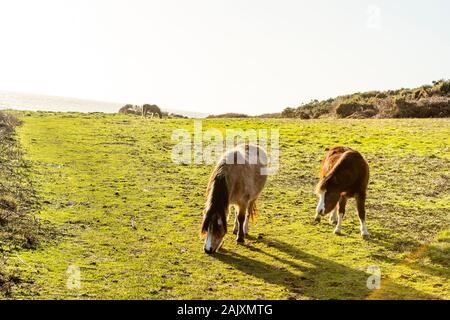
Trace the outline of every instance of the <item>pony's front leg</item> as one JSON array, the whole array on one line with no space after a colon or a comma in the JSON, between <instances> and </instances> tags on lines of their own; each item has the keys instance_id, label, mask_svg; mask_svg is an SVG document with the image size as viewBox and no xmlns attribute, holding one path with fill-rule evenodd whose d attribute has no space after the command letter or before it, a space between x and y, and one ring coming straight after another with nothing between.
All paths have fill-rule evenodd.
<instances>
[{"instance_id":1,"label":"pony's front leg","mask_svg":"<svg viewBox=\"0 0 450 320\"><path fill-rule=\"evenodd\" d=\"M237 213L238 227L238 231L237 240L236 238L237 243L243 243L245 242L244 237L245 239L244 227L246 216L246 207L240 206L239 205L238 215Z\"/></svg>"},{"instance_id":2,"label":"pony's front leg","mask_svg":"<svg viewBox=\"0 0 450 320\"><path fill-rule=\"evenodd\" d=\"M321 219L321 215L318 213L317 212L314 218L314 222L316 223L320 223Z\"/></svg>"}]
</instances>

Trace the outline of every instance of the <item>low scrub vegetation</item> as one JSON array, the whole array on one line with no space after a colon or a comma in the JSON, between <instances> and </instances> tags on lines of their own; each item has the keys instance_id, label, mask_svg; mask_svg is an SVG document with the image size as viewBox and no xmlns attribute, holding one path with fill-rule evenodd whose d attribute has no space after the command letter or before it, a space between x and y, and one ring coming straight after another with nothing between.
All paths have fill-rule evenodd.
<instances>
[{"instance_id":1,"label":"low scrub vegetation","mask_svg":"<svg viewBox=\"0 0 450 320\"><path fill-rule=\"evenodd\" d=\"M390 90L382 92L376 91L352 94L322 101L314 100L309 103L303 104L295 108L286 108L282 113L282 117L287 118L315 119L325 117L350 118L441 118L450 116L450 80L434 81L432 85L426 85L413 89L408 89Z\"/></svg>"}]
</instances>

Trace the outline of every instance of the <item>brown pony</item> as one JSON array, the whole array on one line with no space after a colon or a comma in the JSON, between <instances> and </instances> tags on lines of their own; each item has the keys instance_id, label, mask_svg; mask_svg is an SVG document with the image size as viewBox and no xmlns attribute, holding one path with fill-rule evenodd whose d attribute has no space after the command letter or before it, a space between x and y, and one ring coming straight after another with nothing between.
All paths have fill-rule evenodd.
<instances>
[{"instance_id":1,"label":"brown pony","mask_svg":"<svg viewBox=\"0 0 450 320\"><path fill-rule=\"evenodd\" d=\"M316 211L315 221L320 223L321 217L331 212L330 217L330 222L337 225L334 231L335 234L341 234L341 228L346 206L347 199L355 196L360 223L360 230L363 238L367 238L369 234L367 230L365 219L366 218L365 209L366 191L369 178L369 165L359 152L347 147L335 147L328 151L322 162L320 174L320 180L316 188L316 193L319 197L319 201Z\"/></svg>"},{"instance_id":2,"label":"brown pony","mask_svg":"<svg viewBox=\"0 0 450 320\"><path fill-rule=\"evenodd\" d=\"M207 189L207 199L205 207L201 232L202 236L206 237L204 248L205 253L211 254L215 252L222 246L224 237L227 231L227 222L230 204L236 206L236 215L234 225L233 233L237 235L237 243L243 243L245 235L248 235L249 229L249 219L254 217L257 213L256 207L255 203L265 184L267 177L264 173L263 169L267 167L267 156L264 150L257 146L246 144L242 144L224 154L221 158L211 174Z\"/></svg>"}]
</instances>

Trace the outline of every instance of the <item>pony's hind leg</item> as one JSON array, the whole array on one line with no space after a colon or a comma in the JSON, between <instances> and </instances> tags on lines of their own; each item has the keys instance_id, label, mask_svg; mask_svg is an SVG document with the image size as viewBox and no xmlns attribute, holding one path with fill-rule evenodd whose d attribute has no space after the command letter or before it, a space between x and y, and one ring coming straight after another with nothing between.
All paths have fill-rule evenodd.
<instances>
[{"instance_id":1,"label":"pony's hind leg","mask_svg":"<svg viewBox=\"0 0 450 320\"><path fill-rule=\"evenodd\" d=\"M237 208L233 206L231 207L233 210L235 215L233 231L233 234L237 235L238 233L239 226L238 219L238 213L236 209Z\"/></svg>"},{"instance_id":2,"label":"pony's hind leg","mask_svg":"<svg viewBox=\"0 0 450 320\"><path fill-rule=\"evenodd\" d=\"M245 218L244 225L244 233L246 237L249 233L249 221L251 216L255 216L256 214L256 200L254 200L250 202Z\"/></svg>"},{"instance_id":3,"label":"pony's hind leg","mask_svg":"<svg viewBox=\"0 0 450 320\"><path fill-rule=\"evenodd\" d=\"M357 209L360 222L360 226L361 236L365 239L369 238L369 233L368 233L366 224L365 219L366 216L365 211L365 194L360 194L356 196Z\"/></svg>"},{"instance_id":4,"label":"pony's hind leg","mask_svg":"<svg viewBox=\"0 0 450 320\"><path fill-rule=\"evenodd\" d=\"M237 243L244 243L245 240L243 239L245 238L244 227L246 216L247 209L246 206L242 205L239 205L237 216L238 224L238 229L237 240L236 238Z\"/></svg>"},{"instance_id":5,"label":"pony's hind leg","mask_svg":"<svg viewBox=\"0 0 450 320\"><path fill-rule=\"evenodd\" d=\"M339 235L341 235L341 231L343 219L345 214L345 209L347 200L346 197L342 196L341 196L338 203L338 211L339 211L336 228L335 227L334 234Z\"/></svg>"},{"instance_id":6,"label":"pony's hind leg","mask_svg":"<svg viewBox=\"0 0 450 320\"><path fill-rule=\"evenodd\" d=\"M233 230L233 234L237 235L238 233L239 226L238 219L238 215L236 212L235 217Z\"/></svg>"}]
</instances>

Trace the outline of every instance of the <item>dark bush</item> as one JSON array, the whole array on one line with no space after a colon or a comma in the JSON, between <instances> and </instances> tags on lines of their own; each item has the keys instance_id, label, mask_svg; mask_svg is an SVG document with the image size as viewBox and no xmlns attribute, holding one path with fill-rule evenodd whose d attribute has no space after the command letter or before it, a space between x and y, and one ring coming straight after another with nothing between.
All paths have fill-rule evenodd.
<instances>
[{"instance_id":1,"label":"dark bush","mask_svg":"<svg viewBox=\"0 0 450 320\"><path fill-rule=\"evenodd\" d=\"M128 104L119 109L119 113L126 114L142 115L142 107L135 105Z\"/></svg>"},{"instance_id":2,"label":"dark bush","mask_svg":"<svg viewBox=\"0 0 450 320\"><path fill-rule=\"evenodd\" d=\"M290 107L287 107L289 108L285 108L282 112L282 114L281 112L282 117L287 118L294 118L295 116L295 109Z\"/></svg>"},{"instance_id":3,"label":"dark bush","mask_svg":"<svg viewBox=\"0 0 450 320\"><path fill-rule=\"evenodd\" d=\"M370 104L358 102L343 102L338 105L335 111L337 116L340 118L346 118L358 113L359 116L366 115L372 117L377 114L377 108Z\"/></svg>"},{"instance_id":4,"label":"dark bush","mask_svg":"<svg viewBox=\"0 0 450 320\"><path fill-rule=\"evenodd\" d=\"M311 116L306 112L302 110L298 111L297 111L295 115L296 115L296 119L297 118L308 120L306 119L311 119Z\"/></svg>"}]
</instances>

